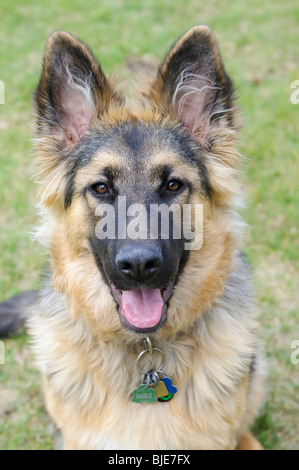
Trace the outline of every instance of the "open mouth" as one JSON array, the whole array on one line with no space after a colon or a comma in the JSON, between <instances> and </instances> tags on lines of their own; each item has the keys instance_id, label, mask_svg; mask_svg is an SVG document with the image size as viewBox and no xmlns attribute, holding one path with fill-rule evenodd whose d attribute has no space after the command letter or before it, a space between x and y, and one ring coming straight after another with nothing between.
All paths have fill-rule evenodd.
<instances>
[{"instance_id":1,"label":"open mouth","mask_svg":"<svg viewBox=\"0 0 299 470\"><path fill-rule=\"evenodd\" d=\"M154 288L139 288L132 290L119 290L112 284L110 284L112 293L119 307L120 318L123 324L128 328L136 332L143 333L152 332L158 329L164 322L166 318L167 307L167 303L171 296L175 281L174 279L162 289Z\"/></svg>"}]
</instances>

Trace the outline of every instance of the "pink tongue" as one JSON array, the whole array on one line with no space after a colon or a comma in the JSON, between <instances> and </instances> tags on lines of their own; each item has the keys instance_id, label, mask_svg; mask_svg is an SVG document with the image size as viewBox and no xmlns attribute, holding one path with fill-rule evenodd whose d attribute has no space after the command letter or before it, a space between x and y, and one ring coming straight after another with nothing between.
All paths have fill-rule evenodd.
<instances>
[{"instance_id":1,"label":"pink tongue","mask_svg":"<svg viewBox=\"0 0 299 470\"><path fill-rule=\"evenodd\" d=\"M163 312L163 301L160 289L150 289L142 288L137 290L122 291L122 298L121 303L122 313L129 323L137 328L150 328L156 326L159 322Z\"/></svg>"}]
</instances>

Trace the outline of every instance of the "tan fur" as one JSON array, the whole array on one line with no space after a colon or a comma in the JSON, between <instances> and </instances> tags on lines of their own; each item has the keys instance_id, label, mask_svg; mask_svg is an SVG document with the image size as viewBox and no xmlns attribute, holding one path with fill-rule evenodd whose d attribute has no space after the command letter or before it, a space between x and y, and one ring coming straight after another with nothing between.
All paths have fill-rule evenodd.
<instances>
[{"instance_id":1,"label":"tan fur","mask_svg":"<svg viewBox=\"0 0 299 470\"><path fill-rule=\"evenodd\" d=\"M255 439L251 433L247 432L241 438L238 443L236 450L264 450L260 443Z\"/></svg>"},{"instance_id":2,"label":"tan fur","mask_svg":"<svg viewBox=\"0 0 299 470\"><path fill-rule=\"evenodd\" d=\"M41 186L41 200L45 214L44 226L39 235L48 248L53 276L47 281L51 287L30 321L30 329L35 341L36 357L44 378L44 390L47 408L57 427L62 431L66 449L226 449L259 447L247 431L261 403L264 373L257 349L257 322L251 305L243 306L249 314L237 310L243 307L227 306L223 296L228 279L239 269L240 260L237 255L241 225L236 214L239 187L236 177L240 156L236 148L236 129L213 129L209 136L210 146L201 152L207 166L213 192L212 202L203 196L198 186L191 202L204 204L204 242L200 250L190 252L189 260L175 288L167 314L167 322L152 338L155 347L165 351L166 360L164 369L178 388L178 392L171 402L146 405L131 402L131 394L141 381L140 373L136 366L136 359L143 347L142 337L133 334L124 328L120 322L111 292L94 261L87 240L90 229L86 205L93 208L94 200L80 198L80 189L92 183L102 167L121 165L116 151L101 151L88 165L78 172L75 182L77 192L70 207L64 209L63 200L68 169L66 161L60 158L61 142L56 138L43 135L36 140L37 173ZM154 123L175 129L179 125L175 117L161 113L161 79L169 61L168 56L157 80L146 94L146 101L126 107L115 101L93 120L92 127L106 129L125 121ZM177 173L196 181L196 172L192 166L182 162L176 154L165 150L154 153L146 164L155 167L170 161L177 169ZM220 75L222 65L215 40L212 35L210 41ZM258 371L253 381L250 375L250 363L255 354ZM194 33L194 29L178 41L172 54ZM50 42L45 55L45 75L47 67ZM144 367L150 366L146 357ZM203 27L202 32L211 34Z\"/></svg>"}]
</instances>

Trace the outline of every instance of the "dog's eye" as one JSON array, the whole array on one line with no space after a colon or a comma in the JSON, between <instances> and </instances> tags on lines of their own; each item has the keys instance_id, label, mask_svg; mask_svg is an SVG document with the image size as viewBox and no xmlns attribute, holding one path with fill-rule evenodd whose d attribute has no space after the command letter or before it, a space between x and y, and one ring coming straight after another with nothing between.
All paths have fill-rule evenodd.
<instances>
[{"instance_id":1,"label":"dog's eye","mask_svg":"<svg viewBox=\"0 0 299 470\"><path fill-rule=\"evenodd\" d=\"M92 188L97 194L102 195L106 194L109 191L108 186L106 183L98 183L94 185L93 184Z\"/></svg>"},{"instance_id":2,"label":"dog's eye","mask_svg":"<svg viewBox=\"0 0 299 470\"><path fill-rule=\"evenodd\" d=\"M166 187L168 191L175 192L177 191L182 187L183 183L181 181L175 180L174 179L169 181Z\"/></svg>"}]
</instances>

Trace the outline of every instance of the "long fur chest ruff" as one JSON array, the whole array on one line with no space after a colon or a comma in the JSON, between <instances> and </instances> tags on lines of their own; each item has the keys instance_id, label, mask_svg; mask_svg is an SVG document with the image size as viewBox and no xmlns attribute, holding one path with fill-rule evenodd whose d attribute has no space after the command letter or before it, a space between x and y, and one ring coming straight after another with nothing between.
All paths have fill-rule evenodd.
<instances>
[{"instance_id":1,"label":"long fur chest ruff","mask_svg":"<svg viewBox=\"0 0 299 470\"><path fill-rule=\"evenodd\" d=\"M66 430L64 437L65 448L73 449L231 449L235 447L238 434L258 405L253 398L248 411L248 404L255 393L251 365L256 362L257 348L255 337L256 327L250 290L245 280L246 270L241 266L230 278L221 297L210 310L204 312L194 326L184 333L180 333L163 342L158 342L155 346L162 348L166 356L165 370L179 389L172 401L144 405L131 402L132 391L140 384L142 378L136 364L136 358L142 347L142 339L129 343L94 337L90 326L82 319L71 321L63 296L45 288L30 324L31 332L35 340L36 356L45 379L44 389L50 414L56 417L56 426ZM246 298L247 309L240 308Z\"/></svg>"}]
</instances>

